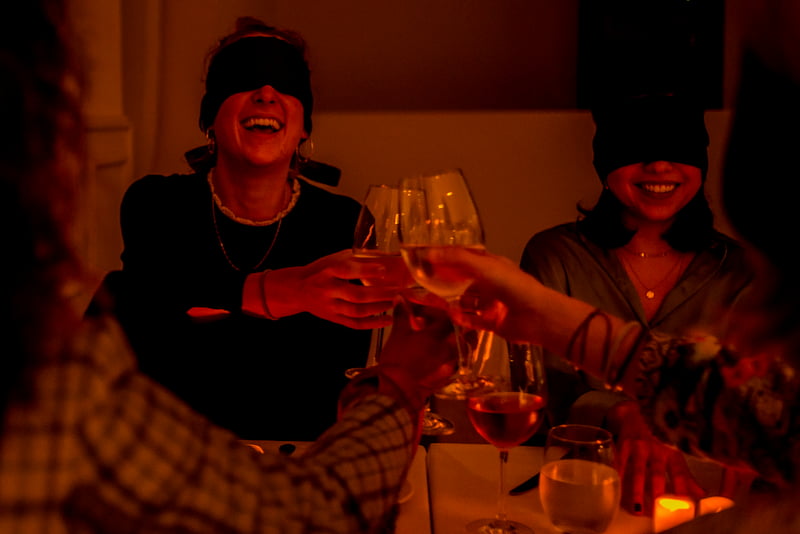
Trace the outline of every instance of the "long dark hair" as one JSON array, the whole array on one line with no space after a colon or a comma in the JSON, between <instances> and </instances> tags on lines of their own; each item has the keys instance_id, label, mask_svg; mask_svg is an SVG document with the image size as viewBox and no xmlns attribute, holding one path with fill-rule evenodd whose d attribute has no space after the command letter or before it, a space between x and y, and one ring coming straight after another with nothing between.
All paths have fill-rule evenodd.
<instances>
[{"instance_id":1,"label":"long dark hair","mask_svg":"<svg viewBox=\"0 0 800 534\"><path fill-rule=\"evenodd\" d=\"M0 149L0 223L5 260L4 280L0 287L0 322L5 326L4 353L0 361L0 408L4 411L12 394L25 392L24 371L27 364L40 357L49 357L63 348L59 345L80 315L72 309L69 292L82 278L80 264L72 247L75 189L85 161L85 137L80 98L84 82L75 51L76 41L67 22L67 11L63 0L30 0L9 4L0 26L0 114L6 135Z\"/></svg>"},{"instance_id":2,"label":"long dark hair","mask_svg":"<svg viewBox=\"0 0 800 534\"><path fill-rule=\"evenodd\" d=\"M577 225L580 232L586 236L590 241L603 248L610 249L621 247L629 243L636 231L627 228L623 223L624 206L610 190L604 188L594 208L588 209L578 204L577 208L580 215ZM662 236L671 247L682 252L697 252L705 248L711 241L714 229L713 215L702 186L697 194L677 213L674 221L668 230Z\"/></svg>"}]
</instances>

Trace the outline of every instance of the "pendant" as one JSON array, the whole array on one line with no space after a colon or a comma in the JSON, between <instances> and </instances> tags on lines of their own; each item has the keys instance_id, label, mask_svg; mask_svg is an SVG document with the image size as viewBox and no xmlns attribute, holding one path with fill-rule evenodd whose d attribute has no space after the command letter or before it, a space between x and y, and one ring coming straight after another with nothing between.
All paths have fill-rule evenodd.
<instances>
[{"instance_id":1,"label":"pendant","mask_svg":"<svg viewBox=\"0 0 800 534\"><path fill-rule=\"evenodd\" d=\"M645 297L648 299L653 299L655 298L655 294L653 290L647 290L645 293Z\"/></svg>"}]
</instances>

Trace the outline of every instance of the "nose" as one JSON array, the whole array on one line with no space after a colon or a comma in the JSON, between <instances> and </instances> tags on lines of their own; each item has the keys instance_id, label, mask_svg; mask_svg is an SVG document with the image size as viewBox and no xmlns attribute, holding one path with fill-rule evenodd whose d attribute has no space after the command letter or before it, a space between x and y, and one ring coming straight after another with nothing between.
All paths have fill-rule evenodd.
<instances>
[{"instance_id":1,"label":"nose","mask_svg":"<svg viewBox=\"0 0 800 534\"><path fill-rule=\"evenodd\" d=\"M258 103L275 103L277 91L270 85L265 85L253 91L253 100Z\"/></svg>"},{"instance_id":2,"label":"nose","mask_svg":"<svg viewBox=\"0 0 800 534\"><path fill-rule=\"evenodd\" d=\"M645 162L645 167L648 171L656 173L660 173L669 172L674 168L671 162L663 160L654 160L652 161Z\"/></svg>"}]
</instances>

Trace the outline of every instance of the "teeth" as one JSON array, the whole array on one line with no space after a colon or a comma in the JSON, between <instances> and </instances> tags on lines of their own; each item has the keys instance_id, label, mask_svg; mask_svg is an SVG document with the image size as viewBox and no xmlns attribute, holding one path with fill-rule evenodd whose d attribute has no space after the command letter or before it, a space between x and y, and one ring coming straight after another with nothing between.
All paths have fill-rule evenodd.
<instances>
[{"instance_id":1,"label":"teeth","mask_svg":"<svg viewBox=\"0 0 800 534\"><path fill-rule=\"evenodd\" d=\"M648 192L657 193L667 193L672 191L678 186L675 184L641 184L641 188Z\"/></svg>"},{"instance_id":2,"label":"teeth","mask_svg":"<svg viewBox=\"0 0 800 534\"><path fill-rule=\"evenodd\" d=\"M245 128L250 129L256 128L263 129L269 129L275 132L280 130L281 126L280 122L273 118L251 117L241 122Z\"/></svg>"}]
</instances>

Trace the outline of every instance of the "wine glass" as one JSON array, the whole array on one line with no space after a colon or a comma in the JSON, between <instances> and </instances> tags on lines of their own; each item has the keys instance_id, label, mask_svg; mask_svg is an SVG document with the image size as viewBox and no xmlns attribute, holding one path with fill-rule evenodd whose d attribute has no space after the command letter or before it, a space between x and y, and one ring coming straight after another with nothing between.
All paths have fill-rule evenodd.
<instances>
[{"instance_id":1,"label":"wine glass","mask_svg":"<svg viewBox=\"0 0 800 534\"><path fill-rule=\"evenodd\" d=\"M355 258L366 261L382 261L387 267L387 272L391 276L397 276L397 269L390 268L400 262L400 248L397 229L398 207L398 187L381 184L373 184L368 187L354 231L353 252ZM383 343L385 328L379 328L375 333L366 366L371 366L377 362ZM365 286L381 284L381 280L361 279ZM393 262L391 258L398 260ZM354 370L348 370L351 374Z\"/></svg>"},{"instance_id":2,"label":"wine glass","mask_svg":"<svg viewBox=\"0 0 800 534\"><path fill-rule=\"evenodd\" d=\"M398 279L409 282L406 268L400 257L400 246L398 236L398 223L399 191L398 187L384 184L373 184L368 187L354 231L353 251L354 257L364 261L382 261L387 268L387 275L396 283ZM425 407L422 431L424 435L445 435L454 433L454 424L448 419L431 411L428 402ZM376 330L366 365L368 367L376 364L382 349L385 331L392 329L388 326ZM347 378L354 378L363 368L351 368L344 371ZM381 280L361 279L362 283L367 286L380 284Z\"/></svg>"},{"instance_id":3,"label":"wine glass","mask_svg":"<svg viewBox=\"0 0 800 534\"><path fill-rule=\"evenodd\" d=\"M614 445L611 433L603 428L587 425L567 424L554 427L549 430L545 447L545 462L540 472L539 494L544 511L555 527L560 531L572 534L602 534L614 518L619 507L621 491L620 479L614 465Z\"/></svg>"},{"instance_id":4,"label":"wine glass","mask_svg":"<svg viewBox=\"0 0 800 534\"><path fill-rule=\"evenodd\" d=\"M411 275L420 286L446 300L450 307L459 307L460 297L471 284L473 280L456 271L435 267L428 259L432 251L441 251L451 247L469 248L479 251L484 251L484 232L477 208L461 169L450 169L431 173L403 178L400 182L399 236L402 254ZM486 386L485 382L478 379L472 370L471 351L465 340L462 328L456 325L459 359L457 371L451 383L435 394L440 397L464 399L469 390Z\"/></svg>"},{"instance_id":5,"label":"wine glass","mask_svg":"<svg viewBox=\"0 0 800 534\"><path fill-rule=\"evenodd\" d=\"M467 414L477 432L487 441L499 449L500 467L496 517L475 520L466 525L466 532L492 534L533 534L533 529L519 522L508 519L506 512L505 467L507 463L510 449L520 445L532 437L541 425L547 394L544 368L540 360L529 360L514 368L510 368L508 352L497 350L497 341L502 341L500 337L489 335L486 342L495 344L482 368L497 367L486 362L500 358L506 376L493 374L490 379L491 386L471 392L467 398ZM541 358L540 354L528 352L526 358ZM478 346L479 352L482 356L486 349Z\"/></svg>"}]
</instances>

